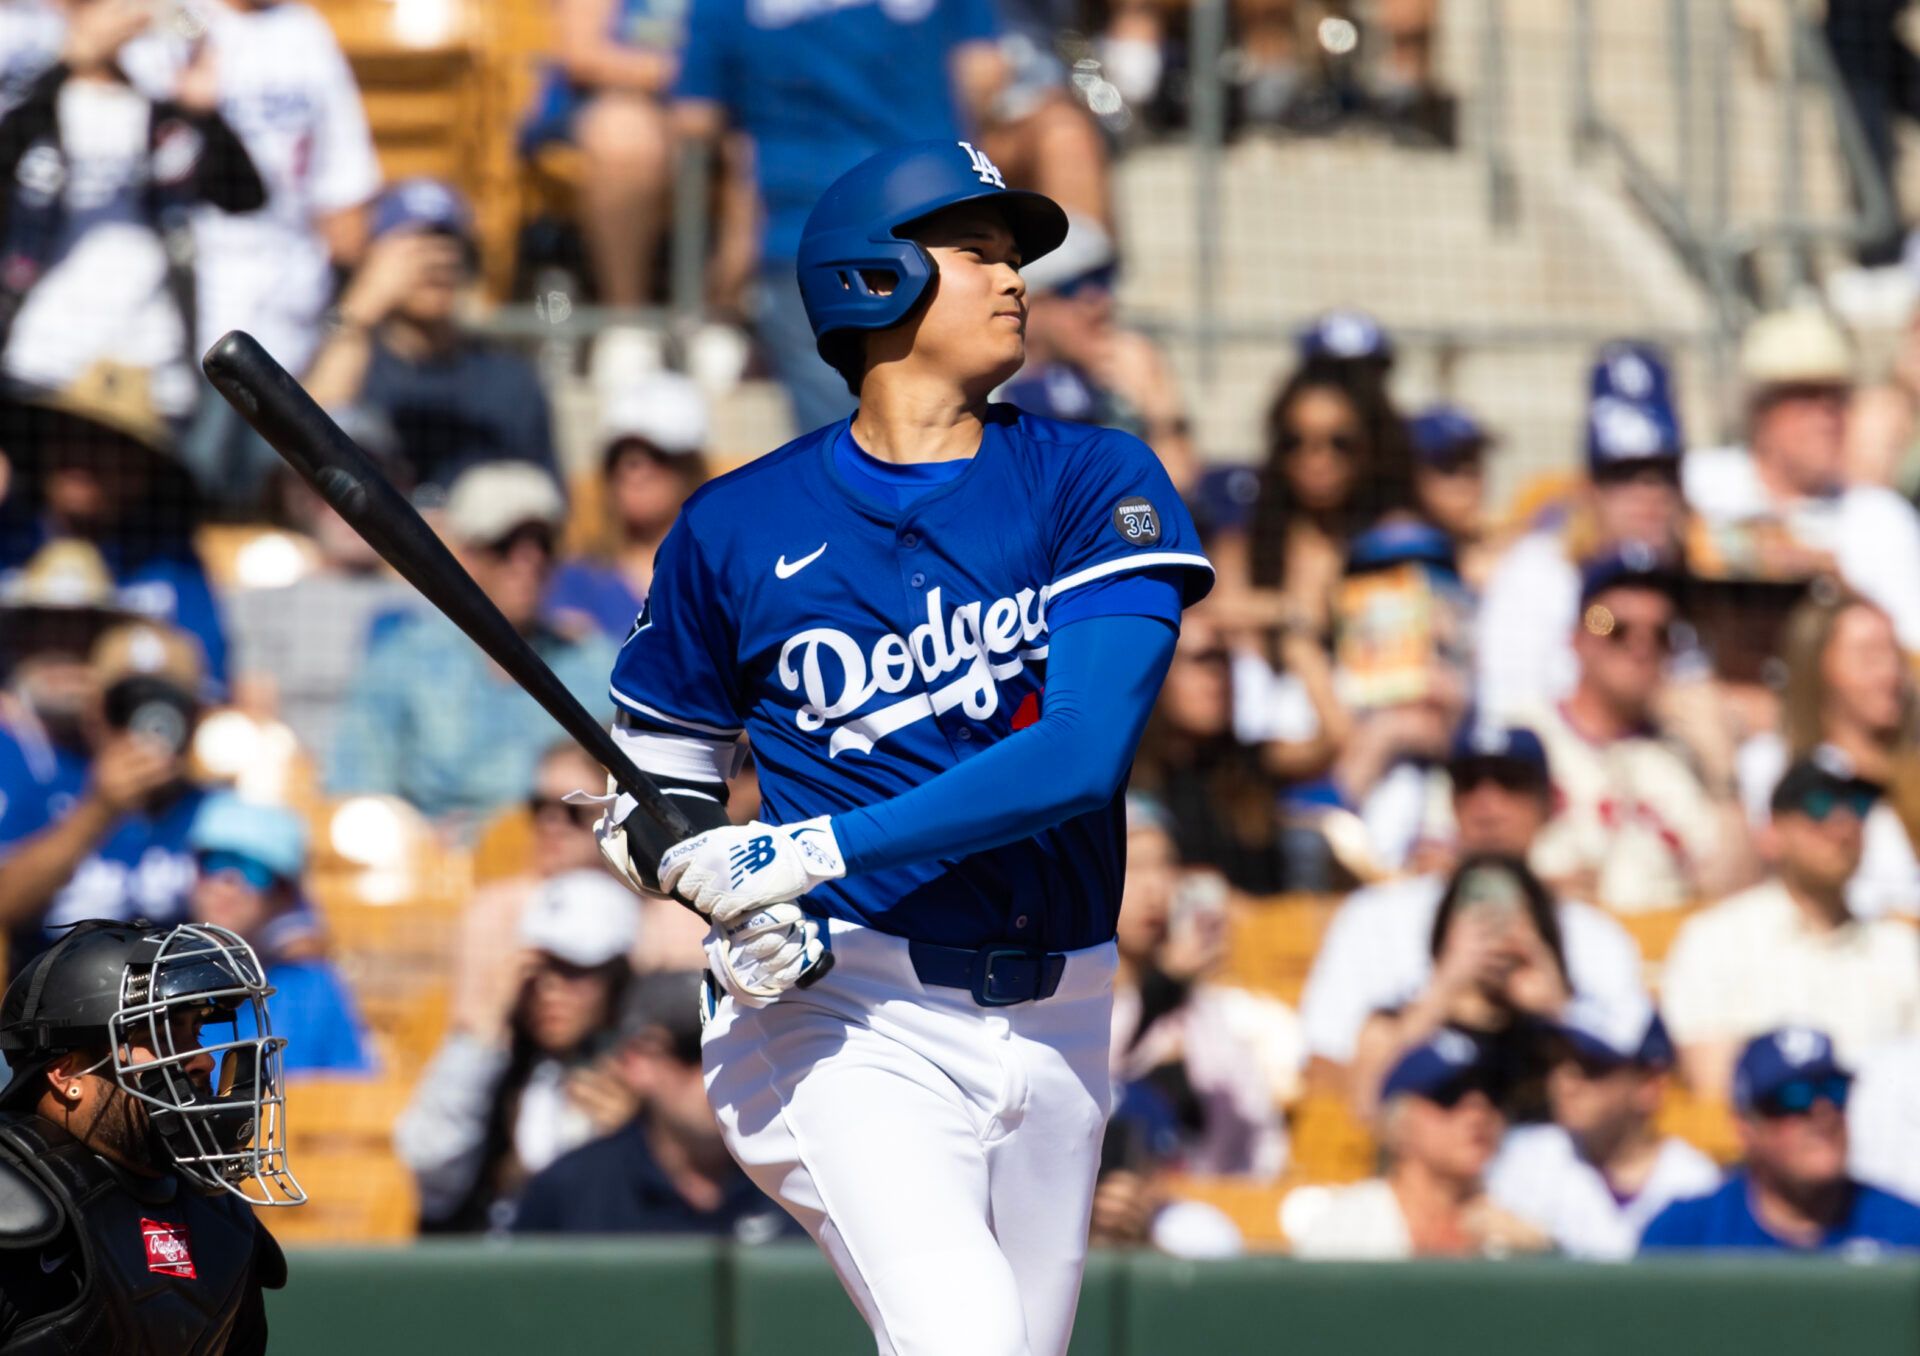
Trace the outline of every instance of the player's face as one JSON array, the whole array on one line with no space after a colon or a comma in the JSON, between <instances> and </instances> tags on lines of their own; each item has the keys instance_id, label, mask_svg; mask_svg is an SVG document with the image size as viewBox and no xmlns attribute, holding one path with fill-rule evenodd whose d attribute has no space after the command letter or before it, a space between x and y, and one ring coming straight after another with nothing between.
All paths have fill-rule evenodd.
<instances>
[{"instance_id":1,"label":"player's face","mask_svg":"<svg viewBox=\"0 0 1920 1356\"><path fill-rule=\"evenodd\" d=\"M1173 897L1179 878L1178 855L1171 838L1155 827L1128 833L1126 869L1116 939L1122 955L1135 962L1147 960L1166 940Z\"/></svg>"},{"instance_id":2,"label":"player's face","mask_svg":"<svg viewBox=\"0 0 1920 1356\"><path fill-rule=\"evenodd\" d=\"M1827 707L1822 721L1836 721L1884 736L1894 735L1901 725L1908 698L1907 670L1890 620L1877 608L1855 605L1839 613L1821 657L1821 676L1827 692Z\"/></svg>"},{"instance_id":3,"label":"player's face","mask_svg":"<svg viewBox=\"0 0 1920 1356\"><path fill-rule=\"evenodd\" d=\"M1012 234L996 212L985 206L966 206L939 215L914 230L914 237L932 256L937 274L927 302L909 326L913 360L955 378L967 389L990 390L1016 373L1024 361L1027 302L1025 284L1019 273L1021 257ZM880 359L886 348L869 349Z\"/></svg>"}]
</instances>

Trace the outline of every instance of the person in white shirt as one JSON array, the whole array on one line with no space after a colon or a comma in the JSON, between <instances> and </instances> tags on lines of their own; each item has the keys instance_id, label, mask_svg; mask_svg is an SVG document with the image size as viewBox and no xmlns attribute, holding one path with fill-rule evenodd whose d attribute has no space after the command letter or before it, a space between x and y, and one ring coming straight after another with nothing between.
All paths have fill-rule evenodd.
<instances>
[{"instance_id":1,"label":"person in white shirt","mask_svg":"<svg viewBox=\"0 0 1920 1356\"><path fill-rule=\"evenodd\" d=\"M33 84L60 59L66 24L59 8L49 0L0 0L0 117L24 100Z\"/></svg>"},{"instance_id":2,"label":"person in white shirt","mask_svg":"<svg viewBox=\"0 0 1920 1356\"><path fill-rule=\"evenodd\" d=\"M1551 884L1621 913L1675 907L1724 892L1752 878L1749 840L1730 771L1709 785L1698 762L1656 724L1655 712L1673 645L1680 581L1659 559L1641 547L1605 554L1584 566L1580 591L1581 615L1573 643L1580 670L1576 686L1564 701L1519 716L1541 736L1552 764L1558 811L1533 847L1530 863Z\"/></svg>"},{"instance_id":3,"label":"person in white shirt","mask_svg":"<svg viewBox=\"0 0 1920 1356\"><path fill-rule=\"evenodd\" d=\"M1459 1032L1444 1031L1405 1053L1385 1080L1379 1132L1386 1164L1382 1177L1344 1187L1298 1189L1282 1203L1282 1220L1296 1257L1320 1260L1397 1260L1425 1256L1494 1255L1545 1249L1546 1237L1487 1198L1483 1175L1499 1146L1505 1122L1493 1095L1493 1074L1476 1042Z\"/></svg>"},{"instance_id":4,"label":"person in white shirt","mask_svg":"<svg viewBox=\"0 0 1920 1356\"><path fill-rule=\"evenodd\" d=\"M1832 572L1889 613L1906 652L1920 651L1920 514L1887 487L1845 483L1846 412L1854 377L1854 356L1848 339L1823 311L1797 308L1764 316L1751 326L1743 343L1740 368L1748 390L1747 445L1694 450L1683 461L1683 489L1689 506L1700 518L1716 570L1734 576L1794 579Z\"/></svg>"},{"instance_id":5,"label":"person in white shirt","mask_svg":"<svg viewBox=\"0 0 1920 1356\"><path fill-rule=\"evenodd\" d=\"M1546 1233L1563 1254L1583 1259L1618 1260L1633 1256L1645 1225L1673 1200L1706 1193L1719 1183L1720 1172L1711 1160L1683 1140L1659 1135L1654 1123L1676 1055L1660 1015L1647 1003L1606 1007L1577 999L1558 1020L1553 1065L1546 1084L1553 1122L1511 1129L1487 1175L1488 1193L1497 1204Z\"/></svg>"},{"instance_id":6,"label":"person in white shirt","mask_svg":"<svg viewBox=\"0 0 1920 1356\"><path fill-rule=\"evenodd\" d=\"M1865 779L1891 786L1900 762L1920 749L1920 708L1913 677L1889 617L1881 608L1849 590L1819 589L1799 605L1785 623L1780 649L1786 672L1781 731L1765 730L1748 738L1738 749L1737 768L1743 803L1756 830L1765 826L1770 795L1792 757L1805 757L1823 745L1832 746ZM1846 887L1849 911L1857 918L1920 915L1920 855L1901 817L1886 797L1876 801L1865 822L1862 863Z\"/></svg>"},{"instance_id":7,"label":"person in white shirt","mask_svg":"<svg viewBox=\"0 0 1920 1356\"><path fill-rule=\"evenodd\" d=\"M1667 957L1663 981L1663 1008L1690 1084L1708 1095L1725 1094L1736 1053L1747 1038L1780 1025L1818 1026L1830 1034L1847 1064L1856 1063L1877 1044L1920 1032L1920 934L1897 921L1857 919L1848 910L1845 889L1861 863L1864 823L1882 788L1857 776L1832 750L1821 750L1789 767L1774 793L1766 844L1777 865L1772 878L1687 920Z\"/></svg>"},{"instance_id":8,"label":"person in white shirt","mask_svg":"<svg viewBox=\"0 0 1920 1356\"><path fill-rule=\"evenodd\" d=\"M1438 872L1357 890L1338 910L1319 948L1303 996L1301 1014L1315 1078L1342 1089L1355 1056L1360 1031L1373 1013L1401 1007L1425 989L1433 970L1432 933L1448 877ZM1464 855L1494 853L1523 858L1552 811L1548 758L1538 738L1526 729L1469 724L1458 739L1448 765L1457 850ZM1636 945L1616 921L1589 905L1561 898L1554 906L1573 991L1606 1003L1644 1001L1641 957Z\"/></svg>"},{"instance_id":9,"label":"person in white shirt","mask_svg":"<svg viewBox=\"0 0 1920 1356\"><path fill-rule=\"evenodd\" d=\"M1874 1049L1859 1062L1847 1111L1850 1144L1849 1163L1852 1177L1909 1199L1920 1200L1920 1094L1920 1034Z\"/></svg>"},{"instance_id":10,"label":"person in white shirt","mask_svg":"<svg viewBox=\"0 0 1920 1356\"><path fill-rule=\"evenodd\" d=\"M1592 368L1586 424L1586 480L1565 520L1538 527L1510 546L1499 559L1485 587L1476 618L1476 698L1481 709L1497 720L1562 699L1573 689L1579 672L1571 641L1580 614L1580 561L1608 548L1638 545L1665 559L1679 554L1685 519L1679 476L1684 441L1664 356L1649 344L1616 340L1600 348Z\"/></svg>"}]
</instances>

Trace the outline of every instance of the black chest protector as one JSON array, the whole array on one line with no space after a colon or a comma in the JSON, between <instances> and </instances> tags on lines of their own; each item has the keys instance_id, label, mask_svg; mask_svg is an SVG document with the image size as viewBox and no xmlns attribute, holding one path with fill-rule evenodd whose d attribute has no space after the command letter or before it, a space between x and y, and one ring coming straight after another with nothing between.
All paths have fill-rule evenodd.
<instances>
[{"instance_id":1,"label":"black chest protector","mask_svg":"<svg viewBox=\"0 0 1920 1356\"><path fill-rule=\"evenodd\" d=\"M55 1203L62 1220L41 1239L19 1240L59 1249L72 1242L82 1282L78 1299L60 1310L24 1321L3 1348L5 1356L218 1356L225 1348L244 1299L253 1287L284 1284L284 1260L243 1202L229 1196L202 1196L168 1178L157 1185L119 1176L107 1163L54 1125L37 1117L0 1113L0 1157L32 1178Z\"/></svg>"}]
</instances>

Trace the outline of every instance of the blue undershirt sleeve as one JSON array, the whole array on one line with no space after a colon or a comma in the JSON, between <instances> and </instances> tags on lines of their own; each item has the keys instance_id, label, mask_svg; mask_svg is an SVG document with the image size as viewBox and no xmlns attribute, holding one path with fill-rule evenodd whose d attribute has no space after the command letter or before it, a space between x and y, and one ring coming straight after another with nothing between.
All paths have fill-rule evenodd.
<instances>
[{"instance_id":1,"label":"blue undershirt sleeve","mask_svg":"<svg viewBox=\"0 0 1920 1356\"><path fill-rule=\"evenodd\" d=\"M1051 631L1042 714L1037 722L908 792L833 818L833 827L850 875L930 860L962 857L1024 838L1054 824L1105 806L1120 789L1167 671L1177 636L1177 626L1154 616L1106 615L1088 617Z\"/></svg>"}]
</instances>

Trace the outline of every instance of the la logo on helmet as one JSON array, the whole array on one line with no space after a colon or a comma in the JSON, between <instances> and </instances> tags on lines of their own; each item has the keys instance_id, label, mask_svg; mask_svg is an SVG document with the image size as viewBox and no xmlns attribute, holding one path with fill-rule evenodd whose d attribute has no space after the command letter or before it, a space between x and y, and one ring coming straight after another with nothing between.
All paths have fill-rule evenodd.
<instances>
[{"instance_id":1,"label":"la logo on helmet","mask_svg":"<svg viewBox=\"0 0 1920 1356\"><path fill-rule=\"evenodd\" d=\"M1004 190L1006 186L1002 173L986 154L965 140L957 143L966 153L969 158L971 168L981 182Z\"/></svg>"}]
</instances>

